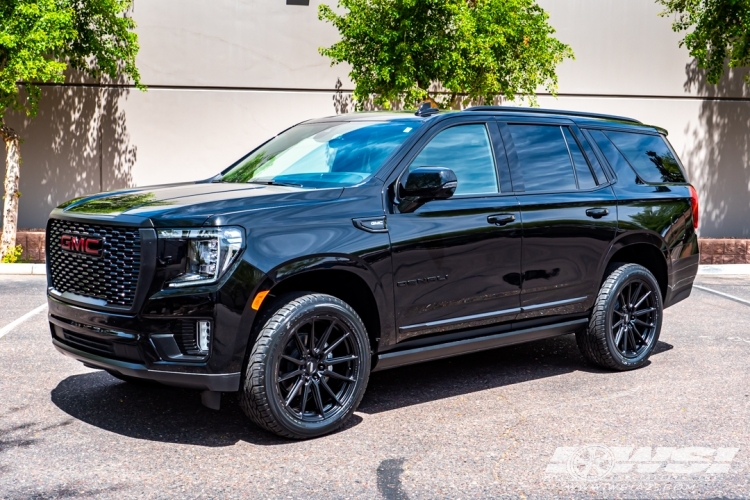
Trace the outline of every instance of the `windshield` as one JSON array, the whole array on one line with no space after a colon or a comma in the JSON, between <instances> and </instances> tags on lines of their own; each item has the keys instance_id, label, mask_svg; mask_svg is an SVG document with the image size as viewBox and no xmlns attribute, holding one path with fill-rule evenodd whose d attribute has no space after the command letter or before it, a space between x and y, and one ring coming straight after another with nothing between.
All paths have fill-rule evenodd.
<instances>
[{"instance_id":1,"label":"windshield","mask_svg":"<svg viewBox=\"0 0 750 500\"><path fill-rule=\"evenodd\" d=\"M292 128L260 147L223 174L221 181L236 183L262 183L294 185L311 188L344 187L355 185L365 181L376 172L387 158L423 122L406 118L402 120L383 122L333 122L302 124Z\"/></svg>"}]
</instances>

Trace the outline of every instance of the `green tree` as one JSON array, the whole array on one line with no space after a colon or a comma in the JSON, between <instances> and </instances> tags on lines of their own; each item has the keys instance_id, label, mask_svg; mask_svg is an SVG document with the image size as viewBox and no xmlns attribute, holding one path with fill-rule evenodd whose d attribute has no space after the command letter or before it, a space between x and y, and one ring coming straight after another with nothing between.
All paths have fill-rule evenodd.
<instances>
[{"instance_id":1,"label":"green tree","mask_svg":"<svg viewBox=\"0 0 750 500\"><path fill-rule=\"evenodd\" d=\"M339 0L338 7L346 10L340 15L327 5L319 5L319 19L332 23L338 29L341 40L329 47L319 49L321 54L330 58L333 64L345 62L351 66L350 78L355 82L354 97L360 110L371 98L375 105L390 108L402 102L409 107L429 97L443 107L454 107L472 101L492 102L498 95L513 101L519 93L535 104L535 91L542 86L554 95L557 87L556 67L565 59L574 57L571 48L552 36L556 31L548 24L548 15L532 0Z\"/></svg>"},{"instance_id":2,"label":"green tree","mask_svg":"<svg viewBox=\"0 0 750 500\"><path fill-rule=\"evenodd\" d=\"M691 56L695 58L699 68L706 70L707 81L712 84L718 84L723 75L726 64L731 68L750 67L750 0L657 0L666 7L661 16L674 16L672 26L675 32L689 31L679 45L687 47Z\"/></svg>"},{"instance_id":3,"label":"green tree","mask_svg":"<svg viewBox=\"0 0 750 500\"><path fill-rule=\"evenodd\" d=\"M22 112L31 117L35 116L41 96L40 83L62 83L69 66L93 79L128 77L141 89L140 75L135 64L135 58L139 48L133 20L126 15L133 0L3 0L0 4L0 134L6 146L6 171L4 193L2 238L0 242L0 258L15 246L18 209L20 169L20 136L5 121L6 115L13 111Z\"/></svg>"}]
</instances>

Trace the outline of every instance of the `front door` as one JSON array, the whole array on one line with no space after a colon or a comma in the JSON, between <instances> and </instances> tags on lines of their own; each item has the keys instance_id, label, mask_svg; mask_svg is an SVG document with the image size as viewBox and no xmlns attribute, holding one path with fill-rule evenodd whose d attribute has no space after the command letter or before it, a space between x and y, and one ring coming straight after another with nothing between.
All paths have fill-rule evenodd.
<instances>
[{"instance_id":1,"label":"front door","mask_svg":"<svg viewBox=\"0 0 750 500\"><path fill-rule=\"evenodd\" d=\"M393 203L387 220L392 249L396 321L399 342L420 336L512 321L519 312L521 233L521 216L516 198L511 192L506 156L495 153L502 150L501 140L496 123L487 121L480 119L457 119L449 121L427 135L401 165L402 175L407 175L410 169L420 167L445 167L453 170L458 180L457 190L451 199L430 201L410 213L400 213Z\"/></svg>"},{"instance_id":2,"label":"front door","mask_svg":"<svg viewBox=\"0 0 750 500\"><path fill-rule=\"evenodd\" d=\"M517 319L577 313L591 308L600 284L600 264L616 234L617 226L617 202L608 180L593 154L585 155L583 149L590 150L583 138L572 125L525 123L500 124L500 128L506 141L514 188L518 197L523 221L523 239L521 312Z\"/></svg>"}]
</instances>

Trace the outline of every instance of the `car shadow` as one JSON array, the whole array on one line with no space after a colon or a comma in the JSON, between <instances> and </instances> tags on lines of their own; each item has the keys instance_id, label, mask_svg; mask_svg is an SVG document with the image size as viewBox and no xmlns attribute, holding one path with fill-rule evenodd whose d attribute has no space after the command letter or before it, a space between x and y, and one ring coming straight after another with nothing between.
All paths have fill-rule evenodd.
<instances>
[{"instance_id":1,"label":"car shadow","mask_svg":"<svg viewBox=\"0 0 750 500\"><path fill-rule=\"evenodd\" d=\"M136 439L213 447L231 446L240 441L267 446L285 444L291 442L254 426L240 410L237 393L224 393L220 412L202 406L199 392L157 385L138 385L122 382L102 370L68 377L60 382L51 392L51 400L60 409L71 416L98 428ZM358 412L373 414L450 397L583 370L604 375L609 372L586 365L577 350L573 336L566 336L386 371L373 373ZM355 414L338 432L344 432L360 423L363 418ZM671 345L659 342L655 354L671 349Z\"/></svg>"}]
</instances>

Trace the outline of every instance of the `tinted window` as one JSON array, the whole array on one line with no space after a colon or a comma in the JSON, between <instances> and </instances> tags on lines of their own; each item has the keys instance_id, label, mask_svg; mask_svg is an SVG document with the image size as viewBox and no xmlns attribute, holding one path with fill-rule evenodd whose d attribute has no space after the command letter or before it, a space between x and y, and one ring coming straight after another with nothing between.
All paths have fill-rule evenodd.
<instances>
[{"instance_id":1,"label":"tinted window","mask_svg":"<svg viewBox=\"0 0 750 500\"><path fill-rule=\"evenodd\" d=\"M524 125L511 125L509 127L522 173L526 192L541 191L567 191L576 189L576 182L567 146L560 127L556 126Z\"/></svg>"},{"instance_id":2,"label":"tinted window","mask_svg":"<svg viewBox=\"0 0 750 500\"><path fill-rule=\"evenodd\" d=\"M661 136L655 136L635 133L606 131L606 135L623 154L639 175L645 181L651 183L686 182L684 175L677 160Z\"/></svg>"},{"instance_id":3,"label":"tinted window","mask_svg":"<svg viewBox=\"0 0 750 500\"><path fill-rule=\"evenodd\" d=\"M590 130L588 132L603 154L607 161L615 172L618 178L630 183L637 183L638 179L634 171L619 151L605 135L602 131Z\"/></svg>"},{"instance_id":4,"label":"tinted window","mask_svg":"<svg viewBox=\"0 0 750 500\"><path fill-rule=\"evenodd\" d=\"M410 169L427 166L451 168L456 176L459 184L454 195L498 193L497 175L489 137L485 125L473 124L452 127L442 131L435 136L411 163Z\"/></svg>"},{"instance_id":5,"label":"tinted window","mask_svg":"<svg viewBox=\"0 0 750 500\"><path fill-rule=\"evenodd\" d=\"M238 183L255 182L265 183L269 182L288 183L313 188L350 186L363 182L376 172L392 152L405 141L408 136L422 124L419 120L405 119L391 122L329 122L298 125L279 135L244 158L223 174L222 181Z\"/></svg>"},{"instance_id":6,"label":"tinted window","mask_svg":"<svg viewBox=\"0 0 750 500\"><path fill-rule=\"evenodd\" d=\"M567 127L563 127L563 133L567 142L572 160L575 168L579 189L592 189L597 185L590 168L577 142L570 131Z\"/></svg>"},{"instance_id":7,"label":"tinted window","mask_svg":"<svg viewBox=\"0 0 750 500\"><path fill-rule=\"evenodd\" d=\"M580 131L574 131L574 134L579 143L582 147L592 169L599 184L605 184L608 180L600 163L591 146L585 137L581 135Z\"/></svg>"}]
</instances>

